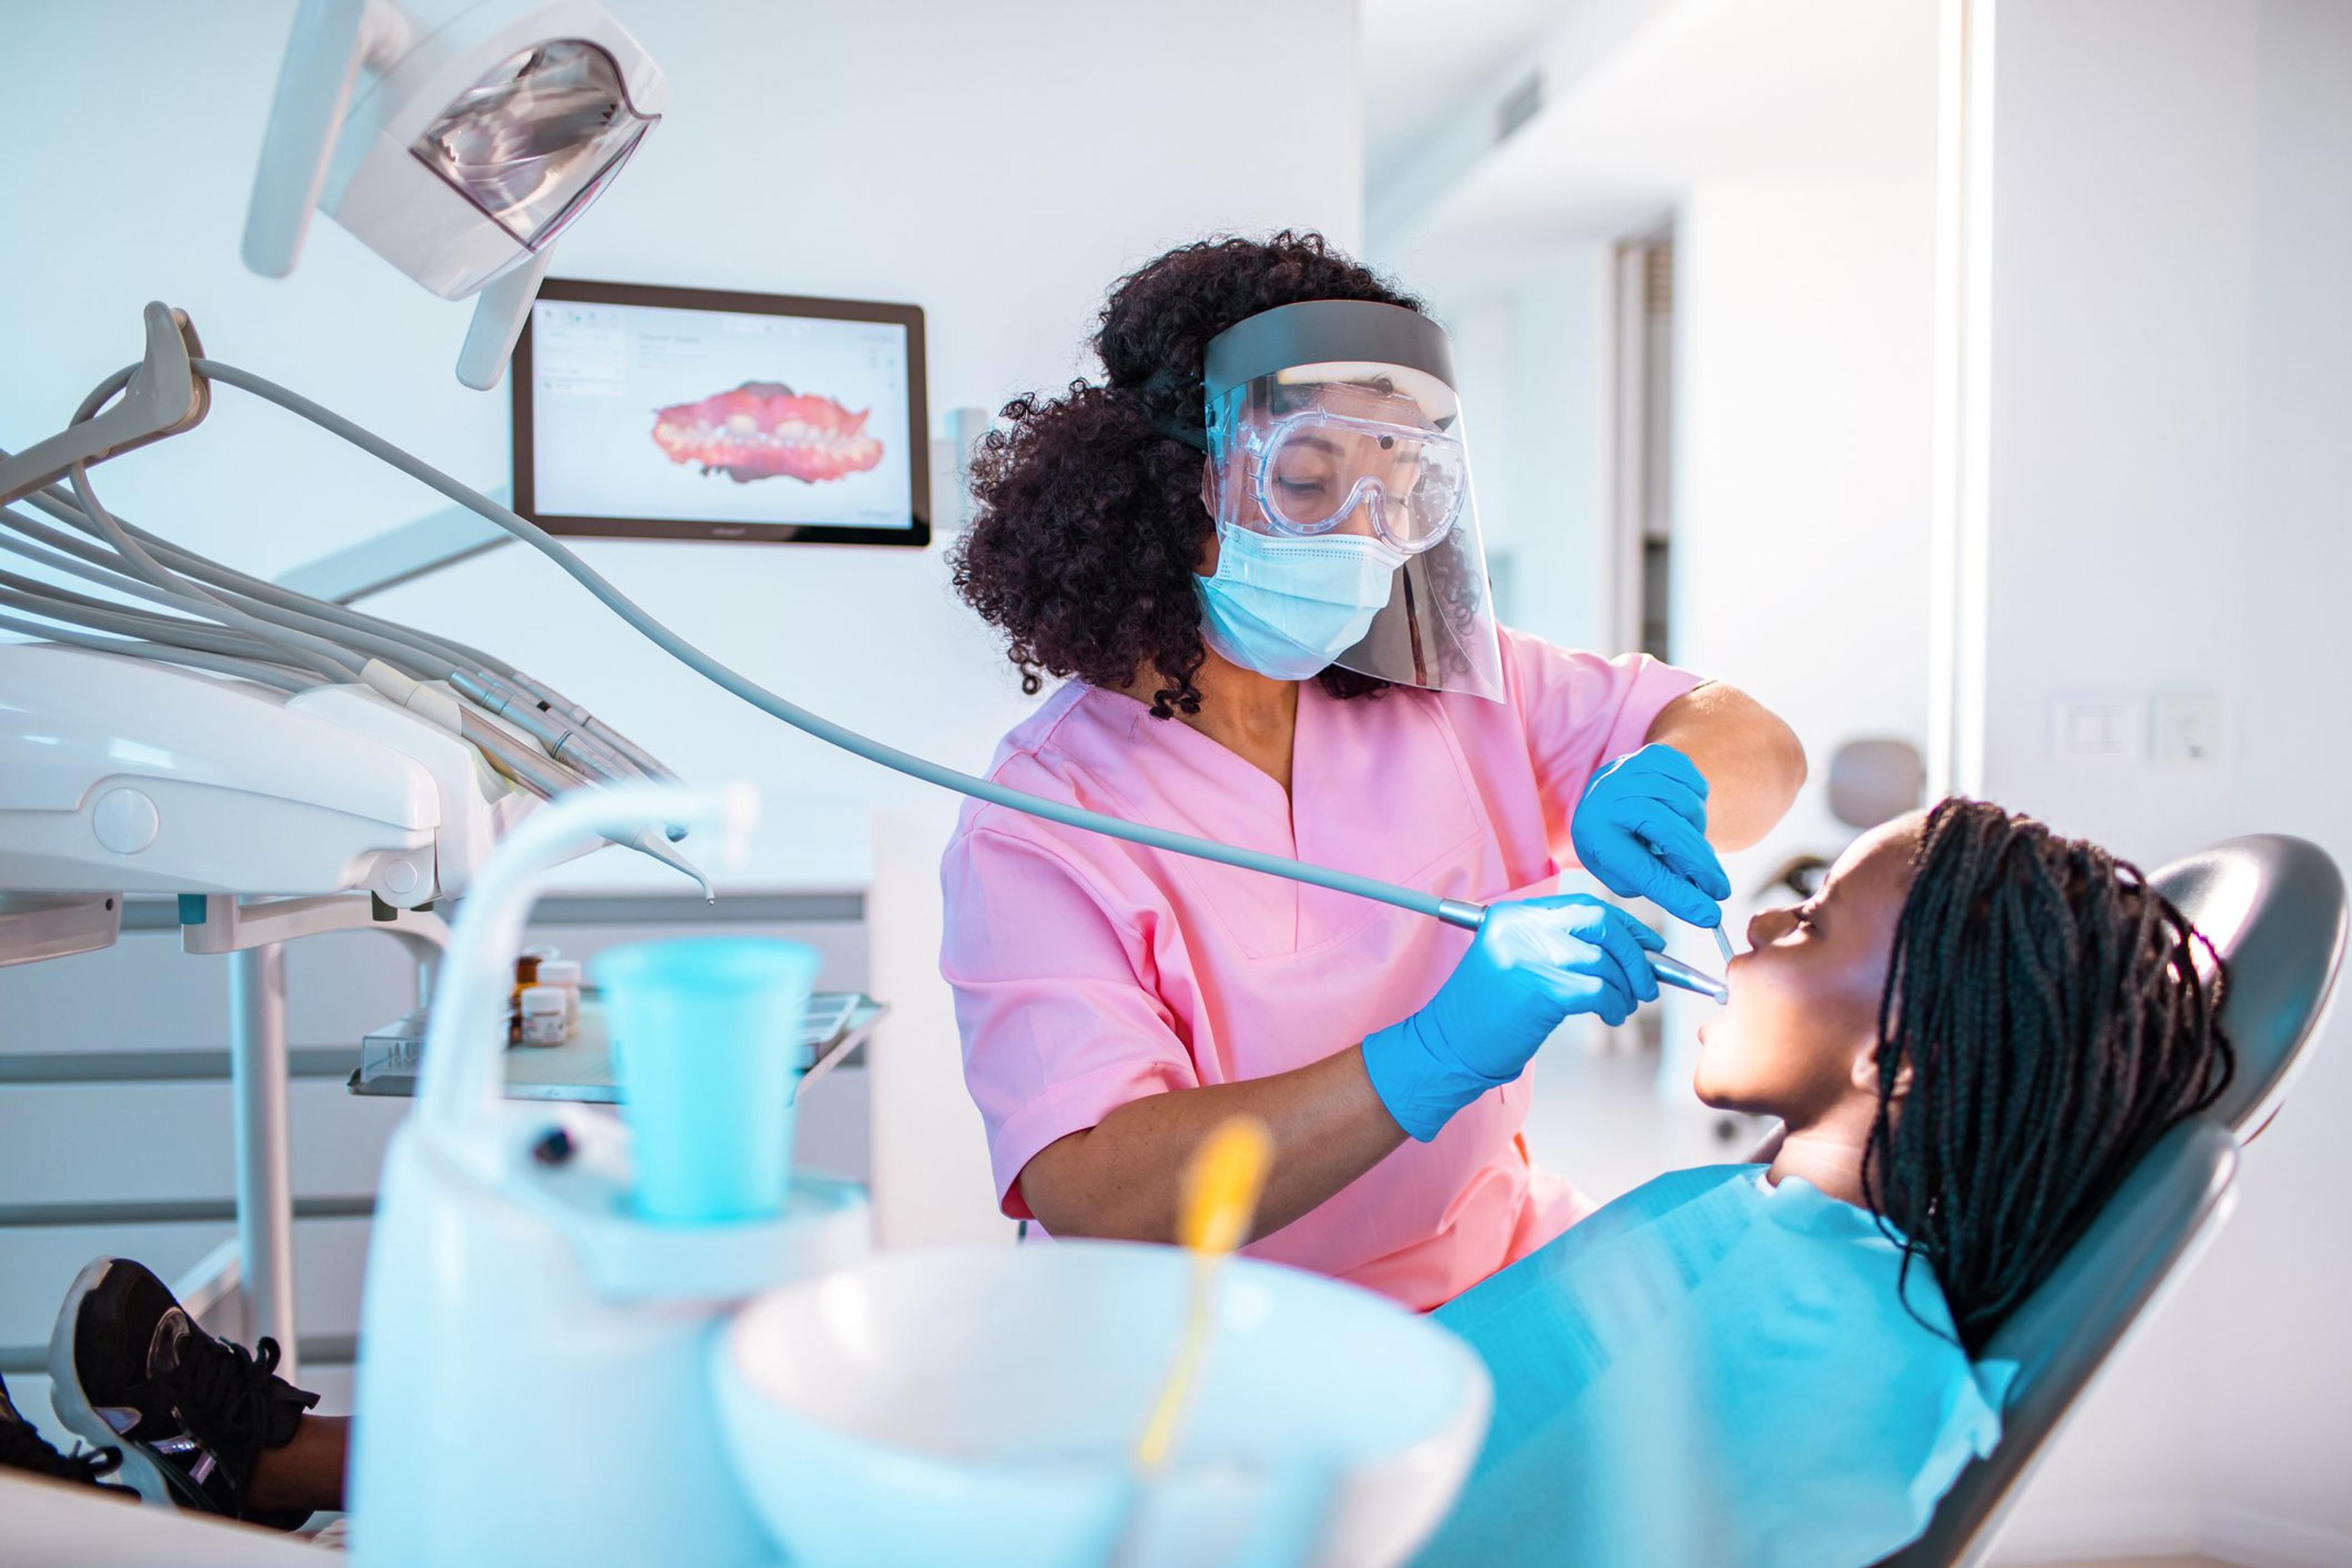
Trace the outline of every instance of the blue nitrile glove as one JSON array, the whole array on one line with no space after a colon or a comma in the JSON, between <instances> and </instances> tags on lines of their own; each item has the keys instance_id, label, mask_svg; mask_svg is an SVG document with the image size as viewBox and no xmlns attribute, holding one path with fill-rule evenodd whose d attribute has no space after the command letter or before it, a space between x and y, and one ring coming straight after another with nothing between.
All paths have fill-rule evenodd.
<instances>
[{"instance_id":1,"label":"blue nitrile glove","mask_svg":"<svg viewBox=\"0 0 2352 1568\"><path fill-rule=\"evenodd\" d=\"M1495 904L1453 973L1422 1010L1363 1040L1362 1054L1375 1090L1401 1127L1422 1142L1433 1139L1454 1113L1489 1090L1516 1079L1538 1047L1570 1014L1595 1014L1612 1026L1623 1022L1640 1003L1655 999L1659 989L1643 951L1663 951L1663 939L1614 905L1583 895L1563 895Z\"/></svg>"},{"instance_id":2,"label":"blue nitrile glove","mask_svg":"<svg viewBox=\"0 0 2352 1568\"><path fill-rule=\"evenodd\" d=\"M1731 885L1706 837L1707 781L1687 756L1669 744L1651 743L1610 763L1593 775L1571 819L1570 835L1580 863L1610 890L1622 897L1648 899L1694 927L1713 928L1721 924L1720 900L1730 896Z\"/></svg>"}]
</instances>

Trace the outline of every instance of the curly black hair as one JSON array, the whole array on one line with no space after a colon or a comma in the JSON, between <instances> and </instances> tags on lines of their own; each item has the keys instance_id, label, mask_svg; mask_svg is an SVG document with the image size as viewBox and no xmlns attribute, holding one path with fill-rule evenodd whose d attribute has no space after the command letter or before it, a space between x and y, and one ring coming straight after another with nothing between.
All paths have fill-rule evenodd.
<instances>
[{"instance_id":1,"label":"curly black hair","mask_svg":"<svg viewBox=\"0 0 2352 1568\"><path fill-rule=\"evenodd\" d=\"M1155 718L1198 711L1202 696L1193 680L1207 658L1193 572L1214 525L1201 499L1202 452L1178 434L1202 428L1204 347L1213 337L1246 318L1284 304L1314 300L1363 300L1424 309L1312 232L1281 231L1264 240L1227 237L1177 247L1121 279L1109 291L1093 344L1106 373L1100 385L1080 378L1056 399L1030 395L1007 404L970 465L975 519L949 555L955 586L967 604L1004 633L1025 692L1035 694L1047 674L1118 689L1150 670L1161 679L1150 706ZM1335 697L1366 696L1388 683L1334 667L1318 679Z\"/></svg>"}]
</instances>

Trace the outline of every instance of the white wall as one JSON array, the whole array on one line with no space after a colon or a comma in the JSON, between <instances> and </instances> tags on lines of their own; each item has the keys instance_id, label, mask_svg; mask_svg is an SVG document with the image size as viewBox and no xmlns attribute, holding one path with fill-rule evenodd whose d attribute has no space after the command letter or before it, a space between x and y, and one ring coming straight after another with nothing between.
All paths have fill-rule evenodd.
<instances>
[{"instance_id":1,"label":"white wall","mask_svg":"<svg viewBox=\"0 0 2352 1568\"><path fill-rule=\"evenodd\" d=\"M1511 625L1569 647L1600 648L1607 624L1606 499L1603 460L1607 246L1561 240L1489 252L1475 268L1406 249L1394 263L1395 281L1425 300L1452 338L1476 470L1478 508L1488 555L1497 567L1498 606Z\"/></svg>"},{"instance_id":2,"label":"white wall","mask_svg":"<svg viewBox=\"0 0 2352 1568\"><path fill-rule=\"evenodd\" d=\"M1834 854L1853 834L1829 816L1824 790L1830 755L1843 741L1871 735L1925 742L1927 689L1927 570L1932 424L1933 186L1921 179L1744 182L1700 185L1679 205L1675 235L1675 430L1671 652L1675 661L1733 682L1785 717L1806 743L1812 774L1790 816L1756 848L1726 858L1739 905L1793 853ZM1688 1079L1689 1047L1669 1050L1661 1082L1679 1089ZM1690 1031L1668 1022L1668 1041L1689 1041Z\"/></svg>"},{"instance_id":3,"label":"white wall","mask_svg":"<svg viewBox=\"0 0 2352 1568\"><path fill-rule=\"evenodd\" d=\"M2343 782L2352 775L2352 710L2342 688L2352 649L2352 7L2322 0L2266 0L2256 19L2250 468L2240 595L2239 758L2230 827L2292 831L2323 842L2341 866L2352 867L2352 829ZM2273 1559L2352 1564L2352 1343L2344 1330L2352 1287L2352 1237L2339 1196L2352 1187L2352 1159L2342 1132L2352 1106L2352 1016L2340 1011L2285 1116L2248 1152L2244 1206L2208 1265L2209 1336L2200 1363L2209 1422L2202 1455L2208 1539L2264 1548Z\"/></svg>"},{"instance_id":4,"label":"white wall","mask_svg":"<svg viewBox=\"0 0 2352 1568\"><path fill-rule=\"evenodd\" d=\"M1210 231L1318 226L1347 247L1360 232L1360 64L1349 0L1132 6L1048 0L974 5L887 0L828 6L608 0L668 72L674 108L621 181L562 245L561 275L920 302L928 310L933 414L1067 381L1107 283L1167 246ZM0 95L15 125L0 163L12 216L0 229L0 445L17 448L55 429L94 381L137 354L139 305L159 296L191 310L211 352L291 384L480 487L506 479L505 398L462 390L450 374L467 310L432 300L323 221L292 280L275 284L245 273L236 257L246 196L291 5L0 2ZM535 557L510 548L383 597L383 611L489 646L591 703L692 779L757 778L783 810L797 800L856 801L878 818L873 984L897 1009L877 1047L877 1162L912 1184L881 1195L894 1240L994 1230L977 1119L963 1099L946 994L936 977L936 862L953 803L803 740L665 662ZM950 599L938 552L606 543L583 552L655 610L765 684L910 748L977 768L1025 703L979 623ZM437 498L275 411L225 391L205 430L108 465L101 492L126 515L251 571L275 573L435 508ZM1267 102L1313 104L1315 156L1275 155L1234 129L1261 122Z\"/></svg>"},{"instance_id":5,"label":"white wall","mask_svg":"<svg viewBox=\"0 0 2352 1568\"><path fill-rule=\"evenodd\" d=\"M2315 837L2352 865L2343 782L2352 765L2340 672L2352 658L2352 8L2335 0L2077 0L2000 6L1995 42L1985 791L2151 864L2231 833L2280 829ZM2325 1041L2276 1126L2247 1152L2241 1210L2184 1294L2170 1303L2090 1400L2029 1500L2010 1542L2013 1552L2188 1549L2248 1563L2352 1563L2352 1345L2342 1330L2352 1270L2342 1203L2352 1172L2341 1125L2352 1107L2352 1068L2341 1026ZM2200 768L2153 764L2137 731L2128 755L2100 759L2054 753L2047 727L2053 699L2108 691L2130 705L2168 689L2219 692L2229 721L2220 758Z\"/></svg>"}]
</instances>

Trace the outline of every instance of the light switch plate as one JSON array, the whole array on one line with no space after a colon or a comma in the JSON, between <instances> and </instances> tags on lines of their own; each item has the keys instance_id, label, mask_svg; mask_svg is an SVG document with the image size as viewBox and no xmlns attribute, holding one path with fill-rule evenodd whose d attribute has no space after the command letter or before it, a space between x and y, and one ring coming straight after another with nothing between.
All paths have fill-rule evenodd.
<instances>
[{"instance_id":1,"label":"light switch plate","mask_svg":"<svg viewBox=\"0 0 2352 1568\"><path fill-rule=\"evenodd\" d=\"M2145 755L2146 703L2137 695L2126 692L2079 692L2053 695L2049 709L2049 747L2052 756L2065 758L2134 760Z\"/></svg>"}]
</instances>

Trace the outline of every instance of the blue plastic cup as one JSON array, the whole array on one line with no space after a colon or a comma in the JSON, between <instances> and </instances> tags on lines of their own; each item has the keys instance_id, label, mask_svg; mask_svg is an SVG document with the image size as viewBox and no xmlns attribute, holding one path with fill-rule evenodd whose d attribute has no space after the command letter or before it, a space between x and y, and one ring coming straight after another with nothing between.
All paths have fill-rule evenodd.
<instances>
[{"instance_id":1,"label":"blue plastic cup","mask_svg":"<svg viewBox=\"0 0 2352 1568\"><path fill-rule=\"evenodd\" d=\"M691 938L635 943L610 950L593 959L590 968L602 989L625 1117L633 1133L636 1212L661 1222L698 1224L772 1217L782 1211L787 1194L803 1026L819 958L801 943L764 938Z\"/></svg>"}]
</instances>

